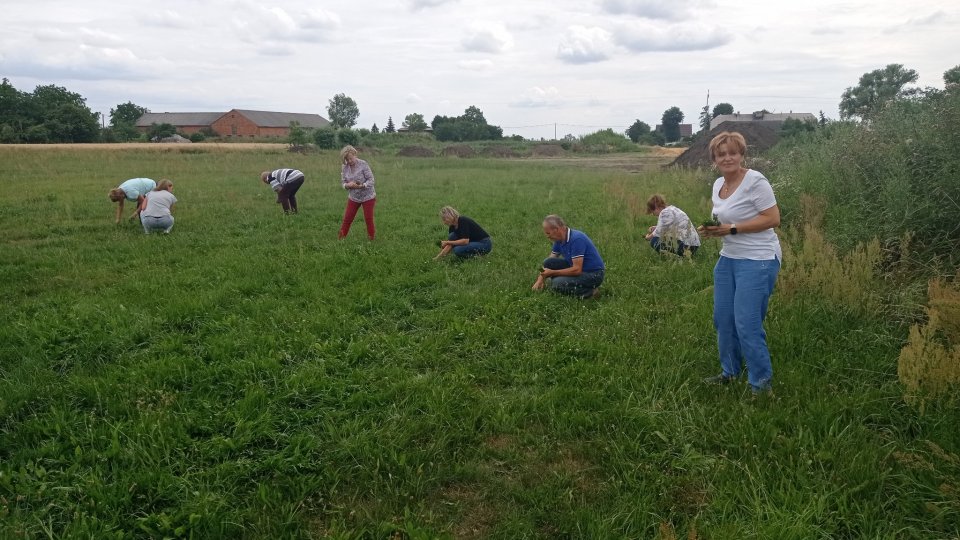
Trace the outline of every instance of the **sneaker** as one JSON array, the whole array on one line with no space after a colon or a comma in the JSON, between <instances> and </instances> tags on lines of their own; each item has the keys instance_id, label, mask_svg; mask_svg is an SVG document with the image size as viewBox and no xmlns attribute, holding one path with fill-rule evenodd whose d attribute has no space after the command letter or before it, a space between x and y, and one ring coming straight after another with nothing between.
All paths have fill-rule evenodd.
<instances>
[{"instance_id":1,"label":"sneaker","mask_svg":"<svg viewBox=\"0 0 960 540\"><path fill-rule=\"evenodd\" d=\"M737 377L726 375L722 373L717 375L702 379L705 384L720 385L725 385L730 383L734 381Z\"/></svg>"}]
</instances>

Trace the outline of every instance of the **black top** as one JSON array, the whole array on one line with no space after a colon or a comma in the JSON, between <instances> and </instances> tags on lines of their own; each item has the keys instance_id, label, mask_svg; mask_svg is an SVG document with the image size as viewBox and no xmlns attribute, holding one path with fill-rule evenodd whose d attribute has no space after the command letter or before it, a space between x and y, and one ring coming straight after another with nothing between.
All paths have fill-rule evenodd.
<instances>
[{"instance_id":1,"label":"black top","mask_svg":"<svg viewBox=\"0 0 960 540\"><path fill-rule=\"evenodd\" d=\"M471 242L483 240L489 238L489 234L473 220L465 216L460 216L458 220L458 227L449 226L449 232L454 233L457 239L467 238Z\"/></svg>"}]
</instances>

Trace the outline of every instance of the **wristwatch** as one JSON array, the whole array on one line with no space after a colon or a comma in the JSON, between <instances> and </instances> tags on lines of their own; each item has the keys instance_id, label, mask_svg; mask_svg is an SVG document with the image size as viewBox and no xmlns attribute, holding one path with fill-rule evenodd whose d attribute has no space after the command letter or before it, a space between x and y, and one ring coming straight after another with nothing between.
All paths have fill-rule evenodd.
<instances>
[{"instance_id":1,"label":"wristwatch","mask_svg":"<svg viewBox=\"0 0 960 540\"><path fill-rule=\"evenodd\" d=\"M729 234L734 235L735 235L738 233L737 229L736 224L731 224L729 231Z\"/></svg>"}]
</instances>

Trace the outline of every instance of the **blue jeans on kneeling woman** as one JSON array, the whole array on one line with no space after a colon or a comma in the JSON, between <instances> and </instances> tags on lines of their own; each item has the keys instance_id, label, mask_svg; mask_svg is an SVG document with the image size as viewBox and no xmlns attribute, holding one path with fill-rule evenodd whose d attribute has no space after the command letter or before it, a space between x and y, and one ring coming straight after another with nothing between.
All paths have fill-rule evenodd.
<instances>
[{"instance_id":1,"label":"blue jeans on kneeling woman","mask_svg":"<svg viewBox=\"0 0 960 540\"><path fill-rule=\"evenodd\" d=\"M593 290L599 287L604 279L604 269L590 272L583 272L578 276L557 276L549 278L550 280L549 287L554 291L563 294L587 298L593 294ZM554 270L563 270L572 266L572 263L562 258L548 258L543 261L543 268Z\"/></svg>"},{"instance_id":2,"label":"blue jeans on kneeling woman","mask_svg":"<svg viewBox=\"0 0 960 540\"><path fill-rule=\"evenodd\" d=\"M490 236L479 241L472 241L465 245L458 246L454 246L452 250L455 255L461 258L470 258L475 256L489 254L492 250L492 241ZM449 240L457 240L455 233L451 233L447 236Z\"/></svg>"}]
</instances>

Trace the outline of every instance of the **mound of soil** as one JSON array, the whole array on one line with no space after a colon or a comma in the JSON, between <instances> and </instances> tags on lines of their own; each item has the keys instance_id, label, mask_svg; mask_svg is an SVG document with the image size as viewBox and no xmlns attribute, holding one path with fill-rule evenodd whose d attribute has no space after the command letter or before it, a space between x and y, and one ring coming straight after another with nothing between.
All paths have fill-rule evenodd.
<instances>
[{"instance_id":1,"label":"mound of soil","mask_svg":"<svg viewBox=\"0 0 960 540\"><path fill-rule=\"evenodd\" d=\"M534 146L531 153L535 156L543 156L556 157L565 154L563 147L557 144L543 144Z\"/></svg>"},{"instance_id":2,"label":"mound of soil","mask_svg":"<svg viewBox=\"0 0 960 540\"><path fill-rule=\"evenodd\" d=\"M747 155L754 157L769 149L778 143L780 138L779 129L756 122L725 122L717 126L704 136L698 138L696 142L673 161L669 166L678 166L694 168L699 167L710 167L712 163L709 148L710 140L717 134L723 131L737 132L743 135L748 145Z\"/></svg>"},{"instance_id":3,"label":"mound of soil","mask_svg":"<svg viewBox=\"0 0 960 540\"><path fill-rule=\"evenodd\" d=\"M484 156L499 158L514 158L519 157L519 154L513 149L509 147L499 146L490 146L483 148L482 152Z\"/></svg>"},{"instance_id":4,"label":"mound of soil","mask_svg":"<svg viewBox=\"0 0 960 540\"><path fill-rule=\"evenodd\" d=\"M446 146L442 151L442 156L450 156L462 158L468 158L473 157L477 154L471 146L463 144Z\"/></svg>"},{"instance_id":5,"label":"mound of soil","mask_svg":"<svg viewBox=\"0 0 960 540\"><path fill-rule=\"evenodd\" d=\"M397 152L397 156L402 157L435 157L435 153L431 149L421 146L416 145L414 146L407 146L403 147Z\"/></svg>"}]
</instances>

